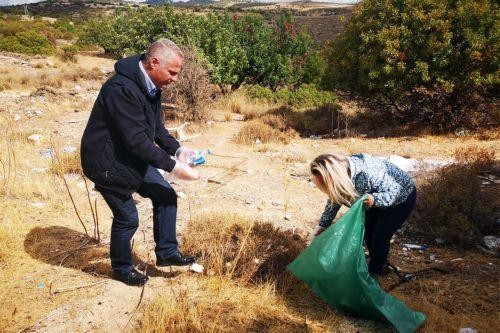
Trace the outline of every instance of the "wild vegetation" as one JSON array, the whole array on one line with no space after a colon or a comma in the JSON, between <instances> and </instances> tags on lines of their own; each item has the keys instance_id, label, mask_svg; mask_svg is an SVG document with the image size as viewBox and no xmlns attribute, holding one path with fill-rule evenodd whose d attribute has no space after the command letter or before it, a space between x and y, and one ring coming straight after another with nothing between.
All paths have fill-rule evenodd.
<instances>
[{"instance_id":1,"label":"wild vegetation","mask_svg":"<svg viewBox=\"0 0 500 333\"><path fill-rule=\"evenodd\" d=\"M455 332L467 326L482 332L493 332L498 325L498 258L477 249L484 235L498 236L498 124L497 120L498 68L498 5L491 1L365 1L356 6L351 20L327 29L344 32L327 46L321 47L300 25L291 10L255 10L246 5L212 9L113 5L98 9L94 3L91 17L79 9L92 7L84 2L44 7L42 12L59 16L57 22L38 17L24 21L18 16L4 16L0 24L0 235L0 331L14 332L46 329L63 331L218 332L391 332L385 324L362 320L334 312L285 269L306 245L324 207L325 197L313 188L306 173L308 162L321 152L366 153L379 156L399 155L445 166L434 169L420 169L413 173L418 189L418 204L409 222L393 241L390 260L404 272L425 272L402 284L393 273L378 280L383 288L429 317L423 332ZM111 279L108 241L113 216L91 183L82 178L78 150L81 134L102 82L111 75L116 58L143 51L151 41L161 37L171 38L183 47L186 61L178 83L164 94L166 127L189 121L188 131L201 134L181 144L213 150L200 170L202 181L189 183L173 180L178 196L178 230L183 252L199 254L204 272L161 270L155 266L150 201L134 195L141 223L133 242L134 261L151 278L144 289L130 288ZM426 244L428 251L404 250L404 243ZM65 16L58 9L65 7L73 16ZM316 22L316 17L304 14L302 18ZM324 36L318 24L315 36ZM350 8L339 11L350 17Z\"/></svg>"}]
</instances>

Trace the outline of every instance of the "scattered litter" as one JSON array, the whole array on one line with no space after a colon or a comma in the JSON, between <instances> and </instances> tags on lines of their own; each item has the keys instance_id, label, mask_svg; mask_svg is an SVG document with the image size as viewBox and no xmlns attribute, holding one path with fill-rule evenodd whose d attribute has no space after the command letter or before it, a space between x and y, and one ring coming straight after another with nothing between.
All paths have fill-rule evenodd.
<instances>
[{"instance_id":1,"label":"scattered litter","mask_svg":"<svg viewBox=\"0 0 500 333\"><path fill-rule=\"evenodd\" d=\"M33 168L32 170L37 173L44 173L48 172L48 168L46 167L42 168Z\"/></svg>"},{"instance_id":2,"label":"scattered litter","mask_svg":"<svg viewBox=\"0 0 500 333\"><path fill-rule=\"evenodd\" d=\"M493 236L490 235L488 236L483 237L483 243L486 248L487 249L491 251L498 252L500 252L500 238Z\"/></svg>"},{"instance_id":3,"label":"scattered litter","mask_svg":"<svg viewBox=\"0 0 500 333\"><path fill-rule=\"evenodd\" d=\"M456 259L452 259L451 262L461 261L465 260L462 258L454 258Z\"/></svg>"},{"instance_id":4,"label":"scattered litter","mask_svg":"<svg viewBox=\"0 0 500 333\"><path fill-rule=\"evenodd\" d=\"M323 138L321 135L310 135L310 139L315 140L319 140Z\"/></svg>"},{"instance_id":5,"label":"scattered litter","mask_svg":"<svg viewBox=\"0 0 500 333\"><path fill-rule=\"evenodd\" d=\"M427 246L423 245L411 244L403 244L403 246L409 249L412 249L426 251L428 249Z\"/></svg>"},{"instance_id":6,"label":"scattered litter","mask_svg":"<svg viewBox=\"0 0 500 333\"><path fill-rule=\"evenodd\" d=\"M204 269L205 268L201 265L196 263L194 263L190 266L190 270L191 270L197 273L203 273Z\"/></svg>"},{"instance_id":7,"label":"scattered litter","mask_svg":"<svg viewBox=\"0 0 500 333\"><path fill-rule=\"evenodd\" d=\"M15 121L17 121L21 120L21 116L19 114L15 114L13 117L14 122Z\"/></svg>"},{"instance_id":8,"label":"scattered litter","mask_svg":"<svg viewBox=\"0 0 500 333\"><path fill-rule=\"evenodd\" d=\"M257 145L262 143L260 139L258 137L255 141L255 145L256 143Z\"/></svg>"},{"instance_id":9,"label":"scattered litter","mask_svg":"<svg viewBox=\"0 0 500 333\"><path fill-rule=\"evenodd\" d=\"M436 238L435 241L437 245L443 245L445 244L445 240L441 238Z\"/></svg>"},{"instance_id":10,"label":"scattered litter","mask_svg":"<svg viewBox=\"0 0 500 333\"><path fill-rule=\"evenodd\" d=\"M177 191L177 196L182 199L186 197L186 194L183 192L179 191L178 193Z\"/></svg>"},{"instance_id":11,"label":"scattered litter","mask_svg":"<svg viewBox=\"0 0 500 333\"><path fill-rule=\"evenodd\" d=\"M471 328L460 328L459 333L477 333L477 331L475 329Z\"/></svg>"},{"instance_id":12,"label":"scattered litter","mask_svg":"<svg viewBox=\"0 0 500 333\"><path fill-rule=\"evenodd\" d=\"M54 150L50 148L48 148L40 151L40 155L43 157L49 158L53 158L55 155Z\"/></svg>"},{"instance_id":13,"label":"scattered litter","mask_svg":"<svg viewBox=\"0 0 500 333\"><path fill-rule=\"evenodd\" d=\"M37 283L37 288L40 289L44 288L44 283L40 281L40 282Z\"/></svg>"},{"instance_id":14,"label":"scattered litter","mask_svg":"<svg viewBox=\"0 0 500 333\"><path fill-rule=\"evenodd\" d=\"M297 232L297 228L295 227L291 227L287 229L286 232L288 234L293 235Z\"/></svg>"},{"instance_id":15,"label":"scattered litter","mask_svg":"<svg viewBox=\"0 0 500 333\"><path fill-rule=\"evenodd\" d=\"M249 205L253 203L251 200L247 199L246 198L245 202L248 206Z\"/></svg>"},{"instance_id":16,"label":"scattered litter","mask_svg":"<svg viewBox=\"0 0 500 333\"><path fill-rule=\"evenodd\" d=\"M285 220L290 221L291 219L291 215L290 214L286 214L284 217Z\"/></svg>"},{"instance_id":17,"label":"scattered litter","mask_svg":"<svg viewBox=\"0 0 500 333\"><path fill-rule=\"evenodd\" d=\"M30 142L36 145L41 145L42 142L44 138L43 135L39 134L33 134L29 136L28 139Z\"/></svg>"},{"instance_id":18,"label":"scattered litter","mask_svg":"<svg viewBox=\"0 0 500 333\"><path fill-rule=\"evenodd\" d=\"M64 153L72 153L76 152L77 148L75 147L69 146L65 146L67 147L64 147L60 150Z\"/></svg>"},{"instance_id":19,"label":"scattered litter","mask_svg":"<svg viewBox=\"0 0 500 333\"><path fill-rule=\"evenodd\" d=\"M432 262L433 261L436 259L436 255L433 254L429 256L429 258Z\"/></svg>"},{"instance_id":20,"label":"scattered litter","mask_svg":"<svg viewBox=\"0 0 500 333\"><path fill-rule=\"evenodd\" d=\"M33 205L31 206L38 208L42 208L46 206L46 203L42 202L35 202L30 204Z\"/></svg>"}]
</instances>

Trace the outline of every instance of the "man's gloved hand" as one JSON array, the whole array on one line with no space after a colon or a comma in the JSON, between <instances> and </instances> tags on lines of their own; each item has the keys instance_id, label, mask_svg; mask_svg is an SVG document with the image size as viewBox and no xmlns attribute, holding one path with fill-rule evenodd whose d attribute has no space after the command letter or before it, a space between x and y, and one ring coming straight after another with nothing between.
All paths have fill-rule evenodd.
<instances>
[{"instance_id":1,"label":"man's gloved hand","mask_svg":"<svg viewBox=\"0 0 500 333\"><path fill-rule=\"evenodd\" d=\"M316 226L312 233L312 236L315 237L319 236L320 234L326 230L327 229L319 225L317 226Z\"/></svg>"},{"instance_id":2,"label":"man's gloved hand","mask_svg":"<svg viewBox=\"0 0 500 333\"><path fill-rule=\"evenodd\" d=\"M189 164L193 162L195 158L197 153L196 150L184 146L179 148L178 148L175 154L175 157L180 161L184 163Z\"/></svg>"},{"instance_id":3,"label":"man's gloved hand","mask_svg":"<svg viewBox=\"0 0 500 333\"><path fill-rule=\"evenodd\" d=\"M191 167L185 163L178 161L177 161L175 166L171 172L174 176L182 180L196 180L200 178L199 172Z\"/></svg>"}]
</instances>

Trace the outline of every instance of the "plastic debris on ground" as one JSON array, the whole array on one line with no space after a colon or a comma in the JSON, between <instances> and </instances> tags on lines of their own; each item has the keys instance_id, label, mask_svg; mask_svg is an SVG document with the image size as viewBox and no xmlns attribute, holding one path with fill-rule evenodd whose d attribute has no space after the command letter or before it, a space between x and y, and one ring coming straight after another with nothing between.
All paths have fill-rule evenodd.
<instances>
[{"instance_id":1,"label":"plastic debris on ground","mask_svg":"<svg viewBox=\"0 0 500 333\"><path fill-rule=\"evenodd\" d=\"M195 272L198 273L203 273L204 269L204 267L202 265L195 263L190 266L190 270Z\"/></svg>"},{"instance_id":2,"label":"plastic debris on ground","mask_svg":"<svg viewBox=\"0 0 500 333\"><path fill-rule=\"evenodd\" d=\"M370 276L363 249L365 209L361 198L333 225L313 240L310 246L299 255L288 267L295 276L306 283L315 293L333 308L340 312L369 319L382 321L392 324L398 332L408 333L416 331L425 321L426 317L423 313L411 310L405 304L381 289L377 281Z\"/></svg>"},{"instance_id":3,"label":"plastic debris on ground","mask_svg":"<svg viewBox=\"0 0 500 333\"><path fill-rule=\"evenodd\" d=\"M409 249L419 250L426 251L428 249L427 246L423 245L411 244L403 244L403 246Z\"/></svg>"}]
</instances>

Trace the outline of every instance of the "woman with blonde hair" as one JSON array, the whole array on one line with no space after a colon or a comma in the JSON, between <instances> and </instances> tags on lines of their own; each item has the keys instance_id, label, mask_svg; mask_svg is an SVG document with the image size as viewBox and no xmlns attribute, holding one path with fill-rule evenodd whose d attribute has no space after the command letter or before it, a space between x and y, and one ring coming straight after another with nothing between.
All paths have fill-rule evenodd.
<instances>
[{"instance_id":1,"label":"woman with blonde hair","mask_svg":"<svg viewBox=\"0 0 500 333\"><path fill-rule=\"evenodd\" d=\"M310 175L313 182L321 191L328 195L327 203L319 223L312 235L317 236L330 226L338 211L342 205L350 206L354 201L365 194L367 194L364 204L367 208L365 219L365 240L369 253L370 259L368 267L371 274L377 276L388 272L387 261L391 238L407 218L415 206L416 198L416 189L412 178L405 172L389 161L366 154L357 154L350 156L344 156L336 154L321 154L310 165Z\"/></svg>"}]
</instances>

